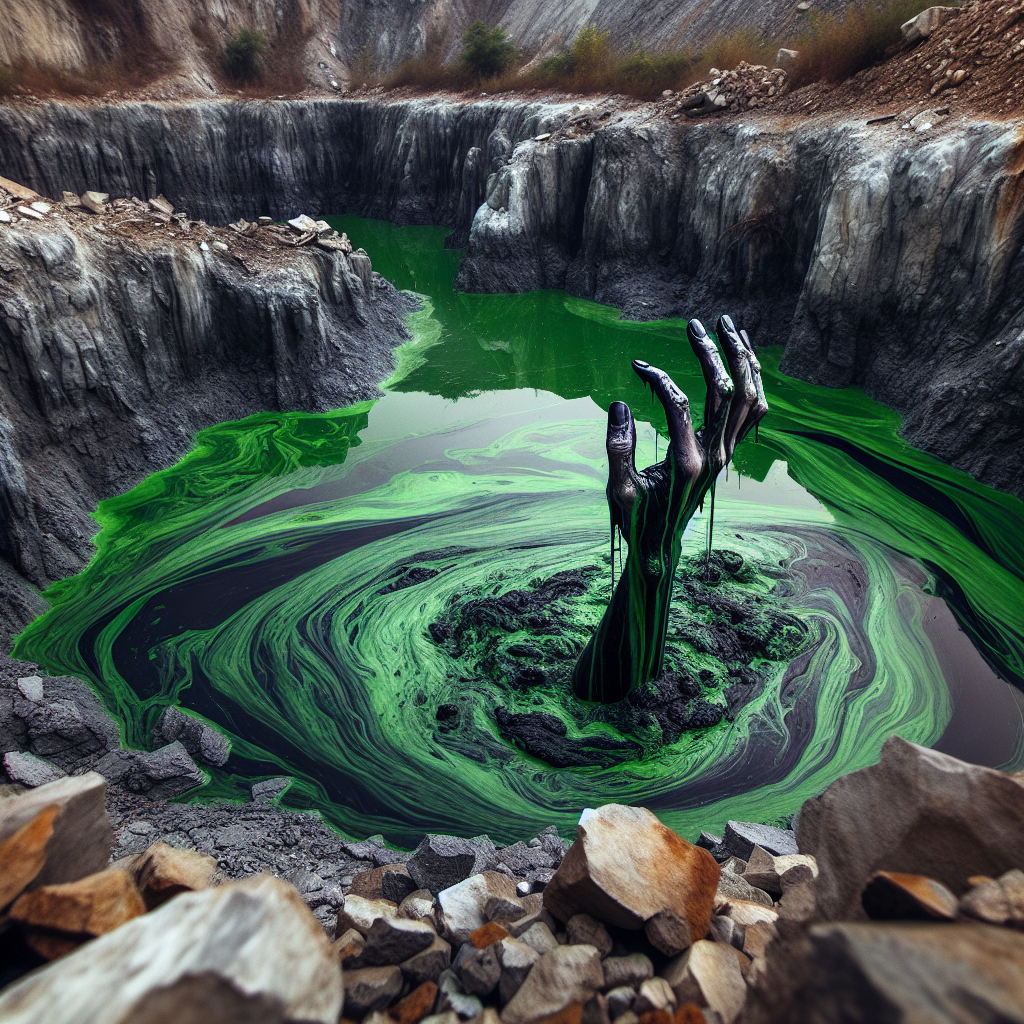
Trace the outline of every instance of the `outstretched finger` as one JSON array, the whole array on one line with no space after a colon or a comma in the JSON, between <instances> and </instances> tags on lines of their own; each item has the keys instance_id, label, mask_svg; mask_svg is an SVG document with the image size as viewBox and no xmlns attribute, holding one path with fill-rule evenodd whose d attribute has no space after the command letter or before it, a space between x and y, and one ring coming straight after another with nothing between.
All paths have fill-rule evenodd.
<instances>
[{"instance_id":1,"label":"outstretched finger","mask_svg":"<svg viewBox=\"0 0 1024 1024\"><path fill-rule=\"evenodd\" d=\"M749 354L754 384L757 394L757 399L753 408L747 418L747 422L742 426L738 439L741 440L750 429L765 416L768 410L768 404L764 393L760 362L757 358L749 335L746 330L741 330L740 335Z\"/></svg>"},{"instance_id":2,"label":"outstretched finger","mask_svg":"<svg viewBox=\"0 0 1024 1024\"><path fill-rule=\"evenodd\" d=\"M692 348L700 363L706 387L706 391L702 439L706 450L713 455L721 449L725 423L734 391L734 386L714 342L709 336L699 320L691 319L687 326L687 335Z\"/></svg>"},{"instance_id":3,"label":"outstretched finger","mask_svg":"<svg viewBox=\"0 0 1024 1024\"><path fill-rule=\"evenodd\" d=\"M718 322L718 337L726 357L735 388L733 399L725 429L723 441L726 458L731 458L739 440L753 425L755 421L751 416L758 402L758 386L755 382L755 366L757 362L749 342L744 341L730 317L722 315ZM756 377L758 382L761 375L757 372Z\"/></svg>"},{"instance_id":4,"label":"outstretched finger","mask_svg":"<svg viewBox=\"0 0 1024 1024\"><path fill-rule=\"evenodd\" d=\"M635 466L636 430L630 407L624 403L616 401L609 406L606 445L609 464L608 494L612 501L613 521L622 526L622 517L616 515L616 507L627 510L636 498L637 474Z\"/></svg>"},{"instance_id":5,"label":"outstretched finger","mask_svg":"<svg viewBox=\"0 0 1024 1024\"><path fill-rule=\"evenodd\" d=\"M702 453L694 434L688 398L664 371L641 360L633 360L633 369L644 383L650 385L665 409L670 437L670 451L679 466L688 476L695 477L700 471L703 465Z\"/></svg>"}]
</instances>

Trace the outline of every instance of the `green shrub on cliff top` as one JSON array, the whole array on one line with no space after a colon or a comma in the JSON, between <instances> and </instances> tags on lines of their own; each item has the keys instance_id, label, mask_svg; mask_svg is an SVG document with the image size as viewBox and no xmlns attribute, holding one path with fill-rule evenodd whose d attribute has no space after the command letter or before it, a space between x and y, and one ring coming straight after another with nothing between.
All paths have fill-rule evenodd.
<instances>
[{"instance_id":1,"label":"green shrub on cliff top","mask_svg":"<svg viewBox=\"0 0 1024 1024\"><path fill-rule=\"evenodd\" d=\"M515 56L515 47L504 30L499 27L489 28L483 21L476 21L469 25L464 34L464 48L461 59L463 66L478 79L494 78L505 73L510 67Z\"/></svg>"},{"instance_id":2,"label":"green shrub on cliff top","mask_svg":"<svg viewBox=\"0 0 1024 1024\"><path fill-rule=\"evenodd\" d=\"M268 49L267 37L261 32L248 29L242 29L229 40L225 49L224 64L227 74L236 81L251 81L261 76L261 59Z\"/></svg>"}]
</instances>

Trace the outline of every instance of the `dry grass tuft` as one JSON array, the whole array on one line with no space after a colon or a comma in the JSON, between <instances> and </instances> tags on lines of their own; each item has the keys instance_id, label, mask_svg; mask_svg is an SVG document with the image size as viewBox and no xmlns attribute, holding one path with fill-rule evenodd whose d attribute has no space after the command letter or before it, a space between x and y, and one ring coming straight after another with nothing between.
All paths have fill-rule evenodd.
<instances>
[{"instance_id":1,"label":"dry grass tuft","mask_svg":"<svg viewBox=\"0 0 1024 1024\"><path fill-rule=\"evenodd\" d=\"M444 64L439 47L425 57L405 63L391 75L380 78L366 75L366 81L391 87L405 86L423 91L480 89L492 93L516 89L537 89L583 93L620 93L640 99L653 99L666 89L678 90L705 77L711 68L732 69L742 62L773 67L778 49L783 46L801 51L801 58L790 77L791 88L817 81L840 82L881 59L889 47L900 41L900 24L924 10L924 0L863 0L851 6L842 17L809 17L807 26L794 36L766 39L749 29L721 35L700 51L683 48L650 52L636 46L626 52L615 51L609 34L589 25L555 55L524 71L523 64L496 78L482 80L471 76L460 64Z\"/></svg>"},{"instance_id":2,"label":"dry grass tuft","mask_svg":"<svg viewBox=\"0 0 1024 1024\"><path fill-rule=\"evenodd\" d=\"M841 82L882 59L887 49L901 40L900 25L922 12L926 5L920 0L888 0L880 4L868 2L851 6L842 17L828 16L813 20L809 28L787 44L802 55L790 77L790 86L795 88L818 81Z\"/></svg>"}]
</instances>

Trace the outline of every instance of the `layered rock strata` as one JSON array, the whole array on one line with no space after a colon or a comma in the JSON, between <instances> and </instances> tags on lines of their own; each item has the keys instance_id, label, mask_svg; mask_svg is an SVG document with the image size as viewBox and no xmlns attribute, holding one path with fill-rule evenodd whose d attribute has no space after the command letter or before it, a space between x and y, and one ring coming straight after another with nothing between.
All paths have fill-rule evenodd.
<instances>
[{"instance_id":1,"label":"layered rock strata","mask_svg":"<svg viewBox=\"0 0 1024 1024\"><path fill-rule=\"evenodd\" d=\"M464 290L498 292L553 287L622 308L630 318L709 316L733 308L756 342L786 345L782 370L800 378L836 387L856 384L904 414L907 439L995 487L1024 495L1021 462L1024 366L1024 147L1018 127L999 123L947 126L940 135L869 127L860 122L791 128L766 118L757 122L703 125L623 124L584 134L568 131L522 145L489 184L487 197L474 219L459 284Z\"/></svg>"},{"instance_id":2,"label":"layered rock strata","mask_svg":"<svg viewBox=\"0 0 1024 1024\"><path fill-rule=\"evenodd\" d=\"M267 409L329 409L373 396L392 365L390 350L406 336L404 322L413 301L370 270L365 256L314 247L294 249L260 244L186 220L154 225L128 215L99 217L56 209L39 221L26 217L3 227L0 261L0 556L35 586L76 572L89 557L95 525L89 517L100 499L122 491L181 456L200 427ZM23 623L31 604L12 575L1 617L7 627Z\"/></svg>"},{"instance_id":3,"label":"layered rock strata","mask_svg":"<svg viewBox=\"0 0 1024 1024\"><path fill-rule=\"evenodd\" d=\"M785 372L833 387L856 383L906 416L905 434L913 443L998 488L1024 494L1021 464L1024 357L1024 157L1018 124L953 120L923 107L884 125L751 115L706 123L653 119L647 106L624 110L605 100L584 104L420 100L389 103L338 100L81 107L54 103L0 109L0 171L48 194L99 187L113 195L165 195L195 216L223 222L238 216L349 212L406 223L450 224L453 244L468 246L459 284L464 290L498 292L554 287L623 308L627 317L708 316L732 308L758 344L786 344Z\"/></svg>"}]
</instances>

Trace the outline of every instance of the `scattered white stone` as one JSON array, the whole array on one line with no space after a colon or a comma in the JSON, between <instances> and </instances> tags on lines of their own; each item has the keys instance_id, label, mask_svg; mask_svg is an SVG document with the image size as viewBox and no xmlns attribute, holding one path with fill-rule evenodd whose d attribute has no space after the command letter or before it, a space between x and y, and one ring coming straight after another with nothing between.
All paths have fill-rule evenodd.
<instances>
[{"instance_id":1,"label":"scattered white stone","mask_svg":"<svg viewBox=\"0 0 1024 1024\"><path fill-rule=\"evenodd\" d=\"M43 699L43 681L41 677L36 675L20 678L17 681L18 688L24 698L35 703L40 703Z\"/></svg>"},{"instance_id":2,"label":"scattered white stone","mask_svg":"<svg viewBox=\"0 0 1024 1024\"><path fill-rule=\"evenodd\" d=\"M81 205L90 211L96 214L102 214L105 210L105 204L109 198L109 194L92 191L85 191L80 198Z\"/></svg>"},{"instance_id":3,"label":"scattered white stone","mask_svg":"<svg viewBox=\"0 0 1024 1024\"><path fill-rule=\"evenodd\" d=\"M51 211L52 207L49 203L41 201L30 203L31 209L42 215L46 215Z\"/></svg>"},{"instance_id":4,"label":"scattered white stone","mask_svg":"<svg viewBox=\"0 0 1024 1024\"><path fill-rule=\"evenodd\" d=\"M299 234L317 233L317 222L306 215L302 214L286 222L290 227Z\"/></svg>"},{"instance_id":5,"label":"scattered white stone","mask_svg":"<svg viewBox=\"0 0 1024 1024\"><path fill-rule=\"evenodd\" d=\"M210 247L206 241L201 241L199 244L199 249L203 251L209 251Z\"/></svg>"},{"instance_id":6,"label":"scattered white stone","mask_svg":"<svg viewBox=\"0 0 1024 1024\"><path fill-rule=\"evenodd\" d=\"M229 246L224 242L218 240L213 242L213 247L218 250L225 252L229 251Z\"/></svg>"},{"instance_id":7,"label":"scattered white stone","mask_svg":"<svg viewBox=\"0 0 1024 1024\"><path fill-rule=\"evenodd\" d=\"M17 212L26 217L39 221L43 220L43 214L28 207L22 206L17 206Z\"/></svg>"}]
</instances>

